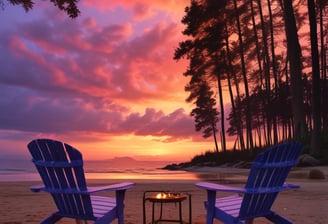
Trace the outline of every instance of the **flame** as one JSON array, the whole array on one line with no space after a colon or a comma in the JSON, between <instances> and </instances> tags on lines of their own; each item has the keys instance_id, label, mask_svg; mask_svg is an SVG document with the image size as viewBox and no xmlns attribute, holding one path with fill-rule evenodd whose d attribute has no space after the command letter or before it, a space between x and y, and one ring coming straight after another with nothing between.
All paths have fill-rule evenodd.
<instances>
[{"instance_id":1,"label":"flame","mask_svg":"<svg viewBox=\"0 0 328 224\"><path fill-rule=\"evenodd\" d=\"M165 199L167 196L167 194L162 192L163 193L158 193L156 196L157 199Z\"/></svg>"}]
</instances>

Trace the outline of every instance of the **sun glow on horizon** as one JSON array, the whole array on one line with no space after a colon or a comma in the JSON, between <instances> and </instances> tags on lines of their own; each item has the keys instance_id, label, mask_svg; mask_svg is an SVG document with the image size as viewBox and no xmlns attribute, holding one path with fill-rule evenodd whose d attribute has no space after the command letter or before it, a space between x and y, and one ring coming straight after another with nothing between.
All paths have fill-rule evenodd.
<instances>
[{"instance_id":1,"label":"sun glow on horizon","mask_svg":"<svg viewBox=\"0 0 328 224\"><path fill-rule=\"evenodd\" d=\"M159 141L164 137L158 138L152 136L144 137L129 135L125 136L116 136L107 141L87 143L79 143L77 148L82 152L85 159L92 160L97 160L108 159L116 157L130 157L138 160L165 161L188 161L197 154L200 154L212 148L212 141L205 144L202 142L198 143L191 140L184 140L171 142Z\"/></svg>"}]
</instances>

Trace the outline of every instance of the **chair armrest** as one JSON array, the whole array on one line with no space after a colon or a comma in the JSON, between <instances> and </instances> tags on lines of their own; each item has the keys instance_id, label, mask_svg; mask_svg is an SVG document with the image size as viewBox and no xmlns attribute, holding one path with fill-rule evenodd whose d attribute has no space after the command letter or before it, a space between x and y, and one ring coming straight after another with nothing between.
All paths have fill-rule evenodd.
<instances>
[{"instance_id":1,"label":"chair armrest","mask_svg":"<svg viewBox=\"0 0 328 224\"><path fill-rule=\"evenodd\" d=\"M68 193L75 194L83 194L84 192L88 193L85 191L81 191L74 189L69 189L71 188L65 189L49 189L47 188L43 185L37 185L35 186L31 186L30 189L32 192L38 192L43 191L49 193L66 193L70 194Z\"/></svg>"},{"instance_id":2,"label":"chair armrest","mask_svg":"<svg viewBox=\"0 0 328 224\"><path fill-rule=\"evenodd\" d=\"M44 191L50 193L73 193L84 194L88 194L106 191L112 191L125 190L134 186L135 184L136 183L126 182L125 183L121 183L103 186L89 187L88 186L87 190L80 191L75 189L60 189L56 190L52 189L46 189L44 185L31 186L30 189L33 192L37 192Z\"/></svg>"},{"instance_id":3,"label":"chair armrest","mask_svg":"<svg viewBox=\"0 0 328 224\"><path fill-rule=\"evenodd\" d=\"M251 188L247 188L247 193L271 193L284 191L292 189L296 189L300 188L300 186L292 184L286 184L286 183L282 185L284 186L273 187L269 187Z\"/></svg>"},{"instance_id":4,"label":"chair armrest","mask_svg":"<svg viewBox=\"0 0 328 224\"><path fill-rule=\"evenodd\" d=\"M207 190L214 191L228 192L239 193L263 193L278 192L291 189L296 189L300 188L300 186L292 184L287 184L285 183L282 187L268 188L239 188L222 185L208 182L198 182L200 183L196 183L196 186Z\"/></svg>"},{"instance_id":5,"label":"chair armrest","mask_svg":"<svg viewBox=\"0 0 328 224\"><path fill-rule=\"evenodd\" d=\"M288 188L285 190L290 189L298 189L301 187L298 185L292 184L284 183L283 187Z\"/></svg>"},{"instance_id":6,"label":"chair armrest","mask_svg":"<svg viewBox=\"0 0 328 224\"><path fill-rule=\"evenodd\" d=\"M112 191L125 190L130 188L134 186L135 184L136 183L129 182L125 182L123 183L113 184L104 186L88 187L86 191L82 191L81 193L89 194L94 193L106 191Z\"/></svg>"},{"instance_id":7,"label":"chair armrest","mask_svg":"<svg viewBox=\"0 0 328 224\"><path fill-rule=\"evenodd\" d=\"M36 186L31 186L30 189L32 192L39 192L45 190L45 186L43 185L34 185Z\"/></svg>"},{"instance_id":8,"label":"chair armrest","mask_svg":"<svg viewBox=\"0 0 328 224\"><path fill-rule=\"evenodd\" d=\"M197 187L212 191L232 192L235 193L247 193L246 189L242 188L232 187L218 184L207 182L199 182L195 184Z\"/></svg>"}]
</instances>

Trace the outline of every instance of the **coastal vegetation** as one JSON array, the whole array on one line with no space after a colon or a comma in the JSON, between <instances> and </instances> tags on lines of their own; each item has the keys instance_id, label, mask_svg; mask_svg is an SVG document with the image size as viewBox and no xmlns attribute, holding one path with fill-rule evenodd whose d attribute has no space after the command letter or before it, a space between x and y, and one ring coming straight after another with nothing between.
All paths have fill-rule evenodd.
<instances>
[{"instance_id":1,"label":"coastal vegetation","mask_svg":"<svg viewBox=\"0 0 328 224\"><path fill-rule=\"evenodd\" d=\"M258 153L259 153L266 149L257 147L252 150L248 151L232 150L227 150L226 152L222 152L208 151L202 154L194 156L190 161L184 164L184 166L227 166L234 167L249 168L251 164L254 160ZM318 158L318 165L328 165L328 140L323 140L323 148L325 148L324 152L322 157ZM303 147L302 154L306 155L310 154L310 143L302 142ZM298 166L306 166L311 165L304 163L299 163Z\"/></svg>"},{"instance_id":2,"label":"coastal vegetation","mask_svg":"<svg viewBox=\"0 0 328 224\"><path fill-rule=\"evenodd\" d=\"M164 169L171 170L182 170L187 169L191 167L220 167L243 168L250 168L251 165L258 153L263 152L266 148L264 147L257 147L250 150L243 150L245 151L237 150L230 150L217 152L212 150L210 150L198 155L195 155L190 161L184 162L177 164L170 164L162 168ZM301 167L308 166L316 166L314 165L327 166L328 164L328 138L324 137L326 138L322 138L322 147L324 148L323 153L321 157L316 159L310 155L310 142L305 139L301 142L302 146L302 156L299 158L306 158L302 161L300 159L297 165ZM317 174L315 171L313 175Z\"/></svg>"},{"instance_id":3,"label":"coastal vegetation","mask_svg":"<svg viewBox=\"0 0 328 224\"><path fill-rule=\"evenodd\" d=\"M245 1L227 0L223 1L209 0L191 0L189 5L186 9L182 22L185 26L183 33L187 39L179 43L173 58L177 60L185 59L189 61L189 65L183 75L189 78L189 82L185 85L185 91L189 93L186 101L195 105L191 113L194 118L196 130L202 132L204 138L213 137L215 151L221 153L206 153L201 156L196 156L192 161L204 160L208 159L216 161L228 162L232 159L238 161L239 157L252 159L253 153L264 147L291 139L305 142L304 148L312 155L319 159L327 155L328 146L323 141L328 135L328 108L327 99L328 95L327 64L328 22L327 17L328 1L300 0L261 1L259 0ZM227 138L234 142L231 153L227 146Z\"/></svg>"}]
</instances>

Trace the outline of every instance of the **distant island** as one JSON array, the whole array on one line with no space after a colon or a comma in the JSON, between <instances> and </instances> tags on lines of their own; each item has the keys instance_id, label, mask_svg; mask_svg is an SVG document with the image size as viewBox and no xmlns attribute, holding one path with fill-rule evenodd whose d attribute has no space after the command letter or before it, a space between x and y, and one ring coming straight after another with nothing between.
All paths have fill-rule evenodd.
<instances>
[{"instance_id":1,"label":"distant island","mask_svg":"<svg viewBox=\"0 0 328 224\"><path fill-rule=\"evenodd\" d=\"M111 165L112 166L118 166L123 167L121 166L131 167L136 166L140 167L144 165L150 166L148 165L157 166L158 166L158 170L159 169L163 168L160 166L163 166L169 163L175 163L175 161L166 161L148 160L138 160L132 157L127 156L124 156L120 157L116 157L107 159L99 160L86 160L86 162L103 162Z\"/></svg>"}]
</instances>

